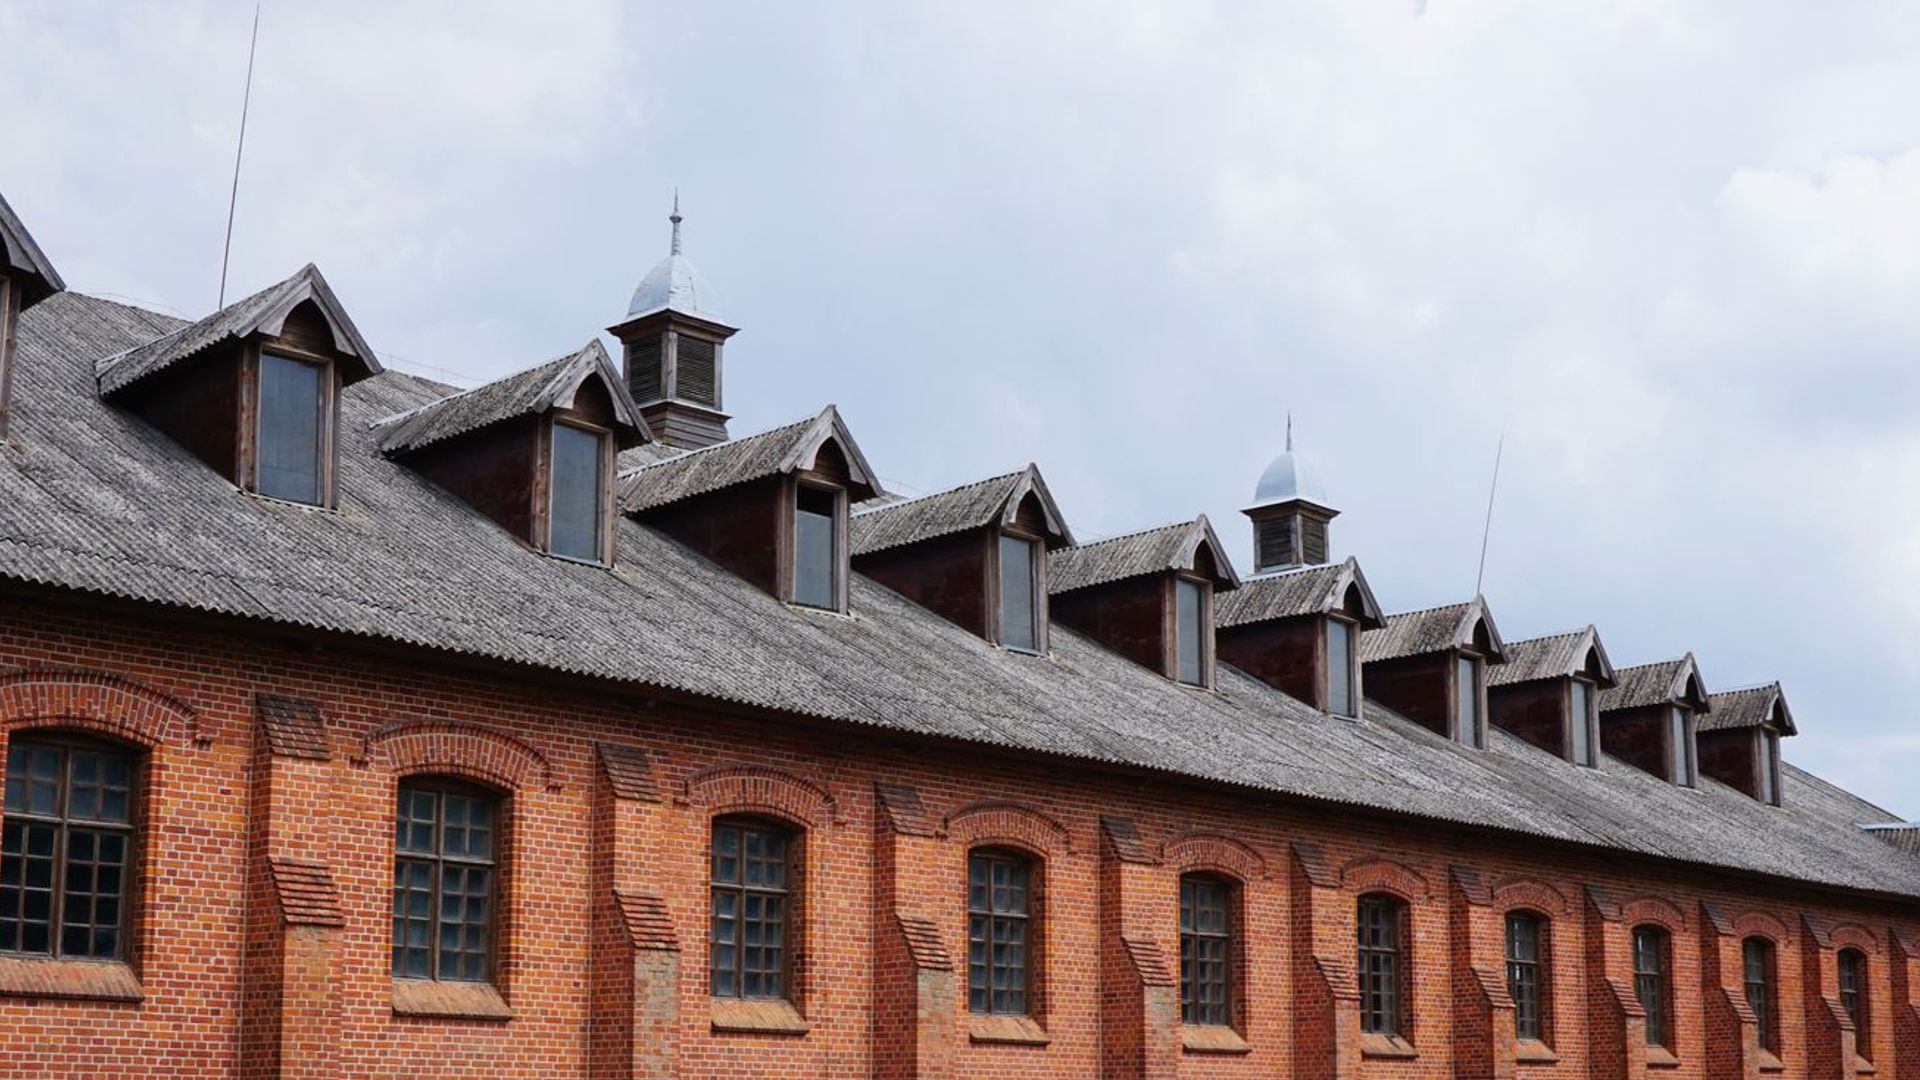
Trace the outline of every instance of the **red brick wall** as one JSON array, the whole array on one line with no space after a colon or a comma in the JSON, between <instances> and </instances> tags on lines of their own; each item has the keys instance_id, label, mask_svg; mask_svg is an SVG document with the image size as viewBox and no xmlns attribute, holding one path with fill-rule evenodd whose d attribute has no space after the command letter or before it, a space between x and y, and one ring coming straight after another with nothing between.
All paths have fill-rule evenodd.
<instances>
[{"instance_id":1,"label":"red brick wall","mask_svg":"<svg viewBox=\"0 0 1920 1080\"><path fill-rule=\"evenodd\" d=\"M1750 932L1777 937L1782 1076L1853 1075L1849 1025L1832 1008L1835 949L1851 944L1869 952L1874 1015L1868 1054L1881 1077L1920 1077L1919 909L1780 887L1314 804L1241 798L1178 784L655 704L645 695L512 679L365 652L116 619L11 600L0 604L0 738L47 724L98 730L151 748L136 971L144 1001L109 1003L47 996L96 990L101 970L0 961L0 1076L626 1077L1291 1078L1581 1077L1761 1078L1739 986L1739 941ZM394 786L414 770L463 775L509 795L499 988L512 1019L396 1016L387 960ZM794 985L805 1034L717 1032L706 988L705 848L711 817L737 811L776 817L804 831L802 928ZM1035 1026L1046 1044L1001 1042L966 1014L965 857L973 844L1021 848L1042 860L1044 932ZM1183 1049L1178 1017L1177 877L1196 869L1239 881L1243 1053ZM1415 1057L1372 1057L1358 1035L1352 900L1380 889L1411 902ZM1550 918L1552 1062L1516 1064L1502 958L1503 913L1519 906ZM1647 1069L1626 943L1638 920L1658 920L1673 929L1679 1064ZM255 719L260 691L314 700L324 716L324 758ZM338 897L293 905L268 868L273 859L321 867L299 878Z\"/></svg>"}]
</instances>

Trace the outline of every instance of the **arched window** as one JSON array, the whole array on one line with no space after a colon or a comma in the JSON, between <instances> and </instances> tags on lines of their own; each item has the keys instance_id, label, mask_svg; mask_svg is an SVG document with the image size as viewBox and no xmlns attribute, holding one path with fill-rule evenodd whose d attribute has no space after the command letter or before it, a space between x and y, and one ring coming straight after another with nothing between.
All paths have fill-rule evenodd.
<instances>
[{"instance_id":1,"label":"arched window","mask_svg":"<svg viewBox=\"0 0 1920 1080\"><path fill-rule=\"evenodd\" d=\"M998 849L981 849L970 853L968 875L968 976L969 1010L976 1014L1029 1015L1033 946L1032 906L1034 870L1033 861L1020 853Z\"/></svg>"},{"instance_id":2,"label":"arched window","mask_svg":"<svg viewBox=\"0 0 1920 1080\"><path fill-rule=\"evenodd\" d=\"M1548 1039L1548 1011L1550 998L1549 923L1545 917L1533 912L1512 912L1506 919L1506 961L1508 988L1514 1007L1516 1038L1546 1043Z\"/></svg>"},{"instance_id":3,"label":"arched window","mask_svg":"<svg viewBox=\"0 0 1920 1080\"><path fill-rule=\"evenodd\" d=\"M1634 928L1632 942L1635 987L1636 995L1645 1013L1646 1038L1649 1044L1671 1050L1673 1045L1671 967L1671 937L1664 928L1649 924Z\"/></svg>"},{"instance_id":4,"label":"arched window","mask_svg":"<svg viewBox=\"0 0 1920 1080\"><path fill-rule=\"evenodd\" d=\"M1405 951L1408 910L1405 902L1390 894L1376 893L1362 897L1357 904L1357 969L1359 976L1361 999L1360 1013L1363 1032L1393 1036L1405 1036L1410 1013L1405 1000L1407 961Z\"/></svg>"},{"instance_id":5,"label":"arched window","mask_svg":"<svg viewBox=\"0 0 1920 1080\"><path fill-rule=\"evenodd\" d=\"M1866 955L1857 948L1845 948L1838 953L1838 987L1841 1004L1854 1025L1856 1052L1863 1058L1870 1058L1871 1042L1870 1033L1870 992L1868 978L1868 963Z\"/></svg>"},{"instance_id":6,"label":"arched window","mask_svg":"<svg viewBox=\"0 0 1920 1080\"><path fill-rule=\"evenodd\" d=\"M788 996L790 981L794 833L781 825L760 820L724 818L713 822L710 885L710 994L720 998L780 999Z\"/></svg>"},{"instance_id":7,"label":"arched window","mask_svg":"<svg viewBox=\"0 0 1920 1080\"><path fill-rule=\"evenodd\" d=\"M1229 880L1210 874L1187 874L1180 879L1180 978L1182 1021L1186 1024L1224 1026L1232 1024L1233 994L1233 967L1236 961L1233 909L1235 889Z\"/></svg>"},{"instance_id":8,"label":"arched window","mask_svg":"<svg viewBox=\"0 0 1920 1080\"><path fill-rule=\"evenodd\" d=\"M1743 940L1743 973L1746 1001L1756 1018L1762 1048L1777 1055L1780 1048L1776 961L1774 943L1764 937L1752 936Z\"/></svg>"},{"instance_id":9,"label":"arched window","mask_svg":"<svg viewBox=\"0 0 1920 1080\"><path fill-rule=\"evenodd\" d=\"M76 736L14 735L7 754L3 826L0 830L0 952L78 959L123 959L125 954L138 774L136 753L116 744Z\"/></svg>"},{"instance_id":10,"label":"arched window","mask_svg":"<svg viewBox=\"0 0 1920 1080\"><path fill-rule=\"evenodd\" d=\"M456 779L420 776L403 781L398 787L392 917L392 974L397 978L486 983L493 978L500 797L485 789Z\"/></svg>"}]
</instances>

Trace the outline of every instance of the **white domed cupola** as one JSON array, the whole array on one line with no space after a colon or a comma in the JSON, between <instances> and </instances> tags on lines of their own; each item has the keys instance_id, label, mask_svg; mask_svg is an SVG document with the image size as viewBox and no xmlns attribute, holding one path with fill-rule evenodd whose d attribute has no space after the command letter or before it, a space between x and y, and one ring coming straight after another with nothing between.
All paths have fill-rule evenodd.
<instances>
[{"instance_id":1,"label":"white domed cupola","mask_svg":"<svg viewBox=\"0 0 1920 1080\"><path fill-rule=\"evenodd\" d=\"M626 318L611 330L624 345L623 362L628 388L657 438L669 444L693 449L727 440L727 416L722 410L722 354L724 342L737 331L720 317L716 291L707 277L682 253L681 217L677 192L669 220L672 227L669 254L650 270L634 292Z\"/></svg>"},{"instance_id":2,"label":"white domed cupola","mask_svg":"<svg viewBox=\"0 0 1920 1080\"><path fill-rule=\"evenodd\" d=\"M1254 522L1255 573L1326 564L1329 560L1328 524L1340 512L1332 505L1317 465L1306 455L1294 449L1290 416L1287 425L1285 450L1271 461L1258 480L1253 502L1242 511Z\"/></svg>"}]
</instances>

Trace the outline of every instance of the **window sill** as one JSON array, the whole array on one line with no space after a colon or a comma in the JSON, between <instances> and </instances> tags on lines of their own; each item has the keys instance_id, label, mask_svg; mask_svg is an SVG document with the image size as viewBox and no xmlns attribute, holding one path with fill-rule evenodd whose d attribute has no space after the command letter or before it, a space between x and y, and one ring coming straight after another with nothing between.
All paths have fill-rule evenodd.
<instances>
[{"instance_id":1,"label":"window sill","mask_svg":"<svg viewBox=\"0 0 1920 1080\"><path fill-rule=\"evenodd\" d=\"M1549 1047L1541 1041L1530 1039L1524 1039L1517 1041L1515 1059L1518 1064L1554 1064L1560 1061L1559 1056Z\"/></svg>"},{"instance_id":2,"label":"window sill","mask_svg":"<svg viewBox=\"0 0 1920 1080\"><path fill-rule=\"evenodd\" d=\"M1652 1068L1676 1068L1681 1064L1680 1059L1664 1047L1656 1046L1648 1046L1646 1052L1646 1064Z\"/></svg>"},{"instance_id":3,"label":"window sill","mask_svg":"<svg viewBox=\"0 0 1920 1080\"><path fill-rule=\"evenodd\" d=\"M393 979L392 984L392 1012L401 1016L497 1021L511 1020L514 1014L497 989L488 983L423 980L419 979Z\"/></svg>"},{"instance_id":4,"label":"window sill","mask_svg":"<svg viewBox=\"0 0 1920 1080\"><path fill-rule=\"evenodd\" d=\"M1856 1054L1853 1058L1852 1068L1854 1076L1878 1076L1878 1069L1874 1064Z\"/></svg>"},{"instance_id":5,"label":"window sill","mask_svg":"<svg viewBox=\"0 0 1920 1080\"><path fill-rule=\"evenodd\" d=\"M1242 1036L1231 1027L1220 1025L1182 1025L1181 1032L1183 1050L1189 1053L1202 1054L1242 1055L1250 1053L1251 1048Z\"/></svg>"},{"instance_id":6,"label":"window sill","mask_svg":"<svg viewBox=\"0 0 1920 1080\"><path fill-rule=\"evenodd\" d=\"M1361 1036L1361 1050L1363 1057L1372 1058L1410 1060L1418 1057L1418 1052L1412 1044L1400 1036L1372 1033L1366 1033Z\"/></svg>"},{"instance_id":7,"label":"window sill","mask_svg":"<svg viewBox=\"0 0 1920 1080\"><path fill-rule=\"evenodd\" d=\"M810 1029L807 1022L790 1002L783 1000L761 1000L717 998L711 1000L710 1022L713 1032L791 1035L806 1035Z\"/></svg>"},{"instance_id":8,"label":"window sill","mask_svg":"<svg viewBox=\"0 0 1920 1080\"><path fill-rule=\"evenodd\" d=\"M974 1043L1044 1046L1050 1044L1050 1037L1042 1026L1031 1018L1023 1016L995 1016L978 1015L970 1017L970 1040Z\"/></svg>"},{"instance_id":9,"label":"window sill","mask_svg":"<svg viewBox=\"0 0 1920 1080\"><path fill-rule=\"evenodd\" d=\"M144 1000L144 991L130 967L118 961L45 959L29 957L0 957L0 996L28 997L137 1003Z\"/></svg>"},{"instance_id":10,"label":"window sill","mask_svg":"<svg viewBox=\"0 0 1920 1080\"><path fill-rule=\"evenodd\" d=\"M1764 1074L1778 1074L1784 1072L1784 1065L1774 1053L1763 1048L1756 1052L1756 1064L1760 1072Z\"/></svg>"}]
</instances>

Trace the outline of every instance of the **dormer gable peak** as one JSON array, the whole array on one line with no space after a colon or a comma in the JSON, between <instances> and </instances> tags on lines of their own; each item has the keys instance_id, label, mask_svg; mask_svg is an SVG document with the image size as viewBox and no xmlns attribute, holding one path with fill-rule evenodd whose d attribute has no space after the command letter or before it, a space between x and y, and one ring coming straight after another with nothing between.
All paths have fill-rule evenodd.
<instances>
[{"instance_id":1,"label":"dormer gable peak","mask_svg":"<svg viewBox=\"0 0 1920 1080\"><path fill-rule=\"evenodd\" d=\"M1616 673L1594 626L1590 625L1579 630L1506 643L1507 662L1489 670L1488 681L1491 686L1513 685L1539 680L1585 676L1601 689L1612 687L1617 682Z\"/></svg>"},{"instance_id":2,"label":"dormer gable peak","mask_svg":"<svg viewBox=\"0 0 1920 1080\"><path fill-rule=\"evenodd\" d=\"M1600 711L1607 712L1658 705L1676 705L1701 713L1711 712L1712 704L1693 654L1689 653L1680 658L1623 668L1616 670L1616 685L1601 695Z\"/></svg>"},{"instance_id":3,"label":"dormer gable peak","mask_svg":"<svg viewBox=\"0 0 1920 1080\"><path fill-rule=\"evenodd\" d=\"M1292 568L1252 575L1242 580L1241 587L1220 598L1216 605L1216 625L1222 629L1308 615L1323 615L1347 609L1350 597L1357 600L1358 623L1364 631L1383 627L1387 621L1356 559L1350 556L1340 563Z\"/></svg>"},{"instance_id":4,"label":"dormer gable peak","mask_svg":"<svg viewBox=\"0 0 1920 1080\"><path fill-rule=\"evenodd\" d=\"M869 503L852 515L851 546L856 557L975 529L1015 527L1023 506L1030 499L1037 509L1043 539L1050 549L1071 546L1074 539L1038 468L1031 463L1024 469L919 497Z\"/></svg>"},{"instance_id":5,"label":"dormer gable peak","mask_svg":"<svg viewBox=\"0 0 1920 1080\"><path fill-rule=\"evenodd\" d=\"M597 378L612 404L616 444L623 449L650 441L652 436L603 345L595 338L578 350L533 367L374 422L371 427L383 452L394 455L407 454L512 419L573 408L582 385Z\"/></svg>"},{"instance_id":6,"label":"dormer gable peak","mask_svg":"<svg viewBox=\"0 0 1920 1080\"><path fill-rule=\"evenodd\" d=\"M4 198L0 195L0 270L23 276L34 282L28 297L29 303L52 293L65 291L65 283L24 224Z\"/></svg>"},{"instance_id":7,"label":"dormer gable peak","mask_svg":"<svg viewBox=\"0 0 1920 1080\"><path fill-rule=\"evenodd\" d=\"M1765 727L1774 729L1783 736L1797 735L1797 729L1780 683L1776 681L1760 685L1715 692L1710 695L1711 712L1700 720L1700 732L1722 731Z\"/></svg>"},{"instance_id":8,"label":"dormer gable peak","mask_svg":"<svg viewBox=\"0 0 1920 1080\"><path fill-rule=\"evenodd\" d=\"M1064 549L1055 554L1051 566L1050 592L1055 595L1144 575L1173 572L1204 572L1218 591L1237 588L1241 581L1205 514L1189 522L1181 522L1104 539Z\"/></svg>"},{"instance_id":9,"label":"dormer gable peak","mask_svg":"<svg viewBox=\"0 0 1920 1080\"><path fill-rule=\"evenodd\" d=\"M774 476L790 475L810 469L829 442L845 461L851 499L856 502L887 494L835 406L830 404L811 418L757 434L692 450L623 473L619 479L619 506L626 513L643 513L688 499Z\"/></svg>"},{"instance_id":10,"label":"dormer gable peak","mask_svg":"<svg viewBox=\"0 0 1920 1080\"><path fill-rule=\"evenodd\" d=\"M1469 650L1481 653L1490 664L1505 663L1505 647L1483 596L1467 602L1389 615L1382 628L1364 633L1359 656L1364 664L1456 650Z\"/></svg>"}]
</instances>

